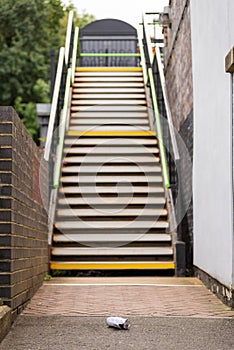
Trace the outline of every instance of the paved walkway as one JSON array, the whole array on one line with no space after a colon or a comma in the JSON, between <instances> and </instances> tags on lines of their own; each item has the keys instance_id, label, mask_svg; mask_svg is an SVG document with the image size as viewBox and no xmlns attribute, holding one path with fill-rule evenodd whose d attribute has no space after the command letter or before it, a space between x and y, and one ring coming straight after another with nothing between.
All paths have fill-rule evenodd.
<instances>
[{"instance_id":1,"label":"paved walkway","mask_svg":"<svg viewBox=\"0 0 234 350\"><path fill-rule=\"evenodd\" d=\"M14 324L11 331L0 345L0 350L62 350L85 349L89 350L116 349L126 350L130 349L143 350L195 350L229 350L234 348L234 312L224 305L196 279L162 278L55 278L43 285ZM128 316L132 325L129 331L121 331L107 328L105 324L105 318L110 315Z\"/></svg>"},{"instance_id":2,"label":"paved walkway","mask_svg":"<svg viewBox=\"0 0 234 350\"><path fill-rule=\"evenodd\" d=\"M34 297L23 314L26 315L37 316L41 315L46 316L54 315L73 316L105 316L119 314L127 316L179 316L202 317L233 317L234 313L210 292L206 288L199 280L190 278L186 279L176 278L129 278L55 278L51 281L45 283Z\"/></svg>"}]
</instances>

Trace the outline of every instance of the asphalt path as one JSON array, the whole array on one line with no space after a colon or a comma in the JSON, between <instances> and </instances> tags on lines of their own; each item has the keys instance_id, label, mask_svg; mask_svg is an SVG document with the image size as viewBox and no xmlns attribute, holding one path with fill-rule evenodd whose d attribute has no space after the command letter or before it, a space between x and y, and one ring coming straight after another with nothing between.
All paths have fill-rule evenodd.
<instances>
[{"instance_id":1,"label":"asphalt path","mask_svg":"<svg viewBox=\"0 0 234 350\"><path fill-rule=\"evenodd\" d=\"M32 316L20 315L17 319L9 333L0 345L0 350L84 350L100 350L104 349L115 350L126 350L130 349L143 350L197 350L229 350L234 349L234 318L215 318L165 317L130 317L131 327L129 330L119 330L107 327L105 323L105 317L97 317L43 316Z\"/></svg>"}]
</instances>

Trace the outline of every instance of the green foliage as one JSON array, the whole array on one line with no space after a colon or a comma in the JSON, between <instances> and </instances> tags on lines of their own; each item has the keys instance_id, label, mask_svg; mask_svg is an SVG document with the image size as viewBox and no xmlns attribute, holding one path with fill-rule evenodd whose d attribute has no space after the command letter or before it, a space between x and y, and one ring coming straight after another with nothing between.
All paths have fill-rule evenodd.
<instances>
[{"instance_id":1,"label":"green foliage","mask_svg":"<svg viewBox=\"0 0 234 350\"><path fill-rule=\"evenodd\" d=\"M23 117L22 121L30 134L34 140L37 140L39 129L39 127L37 121L36 105L35 102L32 102L24 103L21 97L16 97L14 106L18 114Z\"/></svg>"},{"instance_id":2,"label":"green foliage","mask_svg":"<svg viewBox=\"0 0 234 350\"><path fill-rule=\"evenodd\" d=\"M42 79L38 79L35 84L33 88L33 94L35 95L36 99L36 101L40 101L40 103L50 103L50 97L49 99L50 93L50 86L49 82L47 82Z\"/></svg>"},{"instance_id":3,"label":"green foliage","mask_svg":"<svg viewBox=\"0 0 234 350\"><path fill-rule=\"evenodd\" d=\"M52 276L50 274L46 274L44 278L44 281L48 281L52 279Z\"/></svg>"},{"instance_id":4,"label":"green foliage","mask_svg":"<svg viewBox=\"0 0 234 350\"><path fill-rule=\"evenodd\" d=\"M64 45L68 10L75 6L70 5L65 9L62 0L0 0L0 74L1 87L0 98L0 105L10 105L14 106L32 136L36 139L38 132L36 109L36 103L49 103L50 56L50 52L52 48L59 49L60 46ZM85 13L84 20L82 16L76 15L78 24L91 20L90 16Z\"/></svg>"},{"instance_id":5,"label":"green foliage","mask_svg":"<svg viewBox=\"0 0 234 350\"><path fill-rule=\"evenodd\" d=\"M56 29L59 27L61 18L65 15L60 0L33 0L29 1L25 0L0 0L0 6L1 10L0 15L0 73L2 85L4 87L2 95L0 95L0 104L4 104L14 105L16 97L22 97L24 102L37 102L38 97L35 93L34 86L38 79L48 81L49 71L49 66L50 48L54 46L58 47L60 42L60 38Z\"/></svg>"}]
</instances>

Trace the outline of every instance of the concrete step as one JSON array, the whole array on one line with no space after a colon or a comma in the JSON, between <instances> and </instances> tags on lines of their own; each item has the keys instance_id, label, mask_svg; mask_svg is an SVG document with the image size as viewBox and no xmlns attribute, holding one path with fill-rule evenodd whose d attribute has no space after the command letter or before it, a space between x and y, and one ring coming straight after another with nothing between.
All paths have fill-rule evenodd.
<instances>
[{"instance_id":1,"label":"concrete step","mask_svg":"<svg viewBox=\"0 0 234 350\"><path fill-rule=\"evenodd\" d=\"M108 88L107 86L103 87L97 87L94 83L93 87L85 88L82 86L73 88L72 92L74 93L72 94L98 94L102 93L107 94L122 94L124 93L129 94L136 93L136 94L140 93L144 94L145 93L145 89L142 87L113 87L111 84Z\"/></svg>"},{"instance_id":2,"label":"concrete step","mask_svg":"<svg viewBox=\"0 0 234 350\"><path fill-rule=\"evenodd\" d=\"M68 155L69 154L90 154L94 155L95 154L100 155L104 154L121 156L122 155L139 155L150 156L154 154L159 154L159 150L158 147L155 147L147 148L143 146L135 145L137 146L128 147L120 146L113 144L109 144L108 148L101 145L97 145L96 147L91 146L89 147L68 147L70 148L65 147L64 150L64 154Z\"/></svg>"},{"instance_id":3,"label":"concrete step","mask_svg":"<svg viewBox=\"0 0 234 350\"><path fill-rule=\"evenodd\" d=\"M147 118L140 118L142 119L137 118L133 119L114 118L103 119L99 118L79 118L81 117L75 118L73 117L70 121L70 125L106 125L104 126L111 125L123 125L134 126L149 126L149 123Z\"/></svg>"},{"instance_id":4,"label":"concrete step","mask_svg":"<svg viewBox=\"0 0 234 350\"><path fill-rule=\"evenodd\" d=\"M117 156L113 157L113 155L108 155L108 151L105 156L95 155L91 155L87 154L86 156L84 156L65 157L63 162L69 164L72 163L81 164L84 166L87 164L97 164L120 163L120 164L127 163L125 164L131 163L140 165L149 163L154 164L159 164L159 157L156 157L152 155L147 155L141 156L133 155Z\"/></svg>"},{"instance_id":5,"label":"concrete step","mask_svg":"<svg viewBox=\"0 0 234 350\"><path fill-rule=\"evenodd\" d=\"M87 261L50 261L50 268L53 270L167 270L175 268L175 264L173 260L169 261L133 261L135 260L129 261L96 261L91 260Z\"/></svg>"},{"instance_id":6,"label":"concrete step","mask_svg":"<svg viewBox=\"0 0 234 350\"><path fill-rule=\"evenodd\" d=\"M71 105L71 112L75 112L79 111L86 112L102 112L100 113L107 112L147 112L147 106L145 105L130 105L132 106L126 105L115 105L114 107L111 105L102 105L98 104L100 105L86 106L79 106Z\"/></svg>"},{"instance_id":7,"label":"concrete step","mask_svg":"<svg viewBox=\"0 0 234 350\"><path fill-rule=\"evenodd\" d=\"M108 76L99 76L98 79L98 83L104 82L107 83L114 83L118 82L125 83L135 82L143 84L143 77L139 76ZM76 86L85 83L96 83L97 81L97 77L91 76L84 76L76 75L75 78L74 82L75 82L74 86Z\"/></svg>"},{"instance_id":8,"label":"concrete step","mask_svg":"<svg viewBox=\"0 0 234 350\"><path fill-rule=\"evenodd\" d=\"M113 110L115 110L115 106L122 105L128 105L126 106L135 105L146 105L146 100L142 98L143 99L107 99L109 100L105 99L78 99L76 100L73 96L72 102L72 106L86 105L90 106L101 105L111 105Z\"/></svg>"},{"instance_id":9,"label":"concrete step","mask_svg":"<svg viewBox=\"0 0 234 350\"><path fill-rule=\"evenodd\" d=\"M105 132L122 131L124 128L125 132L130 131L136 131L134 132L141 131L149 131L150 129L148 125L141 126L137 126L131 125L133 126L125 125L96 125L92 126L88 125L87 126L81 125L73 126L70 126L69 131L80 131L84 132L89 131L96 132L101 131Z\"/></svg>"},{"instance_id":10,"label":"concrete step","mask_svg":"<svg viewBox=\"0 0 234 350\"><path fill-rule=\"evenodd\" d=\"M113 197L101 196L103 197L93 195L93 197L67 197L58 199L58 205L61 206L70 206L68 207L85 205L94 206L99 206L111 208L115 208L119 206L136 205L153 206L158 207L159 205L162 209L164 207L166 202L165 197L134 197L130 196L122 197Z\"/></svg>"},{"instance_id":11,"label":"concrete step","mask_svg":"<svg viewBox=\"0 0 234 350\"><path fill-rule=\"evenodd\" d=\"M89 146L94 145L92 146L100 145L104 147L109 147L112 143L116 146L123 146L132 147L136 145L149 146L158 144L156 138L152 139L148 138L144 138L136 139L138 138L133 139L129 138L120 138L118 139L109 137L109 138L106 137L105 139L101 138L94 138L70 137L66 137L65 140L65 145L70 145L74 146L79 145Z\"/></svg>"},{"instance_id":12,"label":"concrete step","mask_svg":"<svg viewBox=\"0 0 234 350\"><path fill-rule=\"evenodd\" d=\"M92 111L85 111L81 112L71 113L71 122L74 118L91 119L103 119L103 120L116 118L121 119L130 119L128 120L135 119L143 119L144 121L145 117L148 121L148 114L145 112L119 112L109 112L111 111L104 112L106 111L101 112L97 112L90 110Z\"/></svg>"},{"instance_id":13,"label":"concrete step","mask_svg":"<svg viewBox=\"0 0 234 350\"><path fill-rule=\"evenodd\" d=\"M56 215L57 213L57 218L64 217L68 218L69 217L86 217L90 216L97 217L107 217L107 216L115 218L115 217L138 216L136 217L144 216L148 216L156 218L157 217L166 217L168 213L166 209L159 209L153 208L155 209L143 208L139 209L133 208L124 208L122 209L110 207L111 208L107 208L103 209L104 208L85 209L79 208L81 209L72 209L74 208L66 209L58 209Z\"/></svg>"},{"instance_id":14,"label":"concrete step","mask_svg":"<svg viewBox=\"0 0 234 350\"><path fill-rule=\"evenodd\" d=\"M131 93L125 94L117 94L105 93L93 94L95 93L89 94L88 93L82 94L81 93L77 94L73 93L72 96L72 101L76 100L94 100L92 99L99 100L123 100L128 100L137 99L135 100L141 99L145 99L145 94L140 93L130 94Z\"/></svg>"},{"instance_id":15,"label":"concrete step","mask_svg":"<svg viewBox=\"0 0 234 350\"><path fill-rule=\"evenodd\" d=\"M88 175L84 175L78 174L80 175L72 176L62 176L61 179L61 183L66 184L79 184L80 187L83 183L89 183L93 185L98 184L103 184L116 183L122 185L119 183L124 182L129 184L132 183L160 183L164 182L162 176L150 175L143 176L141 175L126 175L122 174L116 175L110 175L104 174L98 175L94 174L93 176Z\"/></svg>"},{"instance_id":16,"label":"concrete step","mask_svg":"<svg viewBox=\"0 0 234 350\"><path fill-rule=\"evenodd\" d=\"M170 226L169 225L167 221L138 221L140 220L126 221L84 221L81 220L77 221L68 221L56 222L56 227L60 230L72 230L93 229L91 230L100 229L120 229L118 228L131 230L134 229L154 229L152 228L161 229L166 229Z\"/></svg>"},{"instance_id":17,"label":"concrete step","mask_svg":"<svg viewBox=\"0 0 234 350\"><path fill-rule=\"evenodd\" d=\"M77 242L82 244L89 243L103 243L101 242L108 243L114 243L145 242L171 242L171 234L134 234L136 233L128 234L103 234L97 233L95 234L65 234L67 235L59 234L55 234L53 237L54 242L61 243Z\"/></svg>"},{"instance_id":18,"label":"concrete step","mask_svg":"<svg viewBox=\"0 0 234 350\"><path fill-rule=\"evenodd\" d=\"M124 166L110 166L103 164L104 165L98 167L87 165L85 167L81 165L82 166L66 166L62 168L62 173L64 174L69 173L84 174L82 173L88 174L86 173L98 174L102 173L109 174L119 173L124 175L125 174L131 173L135 174L142 173L161 173L162 170L160 166L154 166L156 165L148 166L149 165L135 166L129 166L128 164Z\"/></svg>"},{"instance_id":19,"label":"concrete step","mask_svg":"<svg viewBox=\"0 0 234 350\"><path fill-rule=\"evenodd\" d=\"M88 248L84 247L80 248L68 248L62 247L60 248L52 248L52 255L55 256L111 256L124 256L129 255L133 256L154 255L154 256L159 255L169 255L169 256L173 254L173 249L169 247L165 247L141 248L143 247L135 248L125 248L127 247L109 248L111 247L103 248L98 247L96 248Z\"/></svg>"},{"instance_id":20,"label":"concrete step","mask_svg":"<svg viewBox=\"0 0 234 350\"><path fill-rule=\"evenodd\" d=\"M159 186L138 186L133 184L113 186L112 185L106 186L96 186L95 184L92 186L67 186L59 188L59 192L61 193L68 194L83 194L81 195L89 194L93 194L94 189L96 194L97 193L101 194L118 195L122 195L127 194L125 195L134 194L142 194L146 195L150 194L154 195L159 194L164 194L164 188Z\"/></svg>"},{"instance_id":21,"label":"concrete step","mask_svg":"<svg viewBox=\"0 0 234 350\"><path fill-rule=\"evenodd\" d=\"M144 89L144 83L142 82L128 82L130 81L122 82L104 82L97 81L93 82L73 83L73 91L74 89L87 88L134 88L132 89L139 88Z\"/></svg>"},{"instance_id":22,"label":"concrete step","mask_svg":"<svg viewBox=\"0 0 234 350\"><path fill-rule=\"evenodd\" d=\"M123 71L111 71L107 72L101 71L102 72L98 71L94 72L75 72L75 78L80 77L94 77L99 80L99 77L141 77L142 79L142 72L134 72L127 71L129 72Z\"/></svg>"}]
</instances>

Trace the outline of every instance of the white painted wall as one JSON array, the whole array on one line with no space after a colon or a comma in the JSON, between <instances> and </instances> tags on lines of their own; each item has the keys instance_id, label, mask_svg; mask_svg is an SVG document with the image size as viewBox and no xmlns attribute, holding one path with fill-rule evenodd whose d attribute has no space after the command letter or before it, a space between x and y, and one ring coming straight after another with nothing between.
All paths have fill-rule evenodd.
<instances>
[{"instance_id":1,"label":"white painted wall","mask_svg":"<svg viewBox=\"0 0 234 350\"><path fill-rule=\"evenodd\" d=\"M230 75L225 72L224 58L234 44L234 0L191 0L192 53L193 65L194 111L194 168L193 172L194 194L194 264L228 287L234 286L234 244L232 210L232 199L231 138L231 116Z\"/></svg>"}]
</instances>

